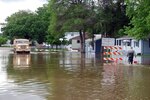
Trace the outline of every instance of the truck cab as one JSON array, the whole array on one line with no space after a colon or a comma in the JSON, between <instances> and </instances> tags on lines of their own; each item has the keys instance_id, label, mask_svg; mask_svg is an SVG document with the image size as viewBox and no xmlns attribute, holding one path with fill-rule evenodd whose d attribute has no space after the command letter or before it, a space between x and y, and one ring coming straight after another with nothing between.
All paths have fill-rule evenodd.
<instances>
[{"instance_id":1,"label":"truck cab","mask_svg":"<svg viewBox=\"0 0 150 100\"><path fill-rule=\"evenodd\" d=\"M14 53L30 53L31 49L30 47L30 43L28 39L15 39L13 42L14 49Z\"/></svg>"}]
</instances>

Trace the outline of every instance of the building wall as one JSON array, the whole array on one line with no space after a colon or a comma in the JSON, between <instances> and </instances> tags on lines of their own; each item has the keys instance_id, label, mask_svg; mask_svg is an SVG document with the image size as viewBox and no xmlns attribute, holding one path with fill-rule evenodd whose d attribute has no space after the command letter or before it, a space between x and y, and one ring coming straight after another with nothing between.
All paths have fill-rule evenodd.
<instances>
[{"instance_id":1,"label":"building wall","mask_svg":"<svg viewBox=\"0 0 150 100\"><path fill-rule=\"evenodd\" d=\"M100 39L96 41L95 44L95 53L100 53L101 51L101 39Z\"/></svg>"},{"instance_id":2,"label":"building wall","mask_svg":"<svg viewBox=\"0 0 150 100\"><path fill-rule=\"evenodd\" d=\"M93 52L92 47L89 42L85 42L85 46L86 44L85 48L86 52Z\"/></svg>"},{"instance_id":3,"label":"building wall","mask_svg":"<svg viewBox=\"0 0 150 100\"><path fill-rule=\"evenodd\" d=\"M124 41L122 40L117 39L116 42L116 46L121 46L124 53L126 54L127 51L131 49L132 46L134 51L135 49L136 54L141 54L142 52L142 40L138 40L140 41L132 39L131 39L126 42L122 42ZM118 41L118 42L117 43L117 41Z\"/></svg>"},{"instance_id":4,"label":"building wall","mask_svg":"<svg viewBox=\"0 0 150 100\"><path fill-rule=\"evenodd\" d=\"M70 40L70 39L75 37L78 36L79 36L79 32L66 32L65 35L66 40Z\"/></svg>"},{"instance_id":5,"label":"building wall","mask_svg":"<svg viewBox=\"0 0 150 100\"><path fill-rule=\"evenodd\" d=\"M135 50L136 54L150 54L150 39L146 40L137 40L133 39L127 40L129 41L125 43L124 41L123 43L123 39L119 40L120 39L116 39L116 44L117 46L121 46L124 52L127 52L132 46L134 50Z\"/></svg>"},{"instance_id":6,"label":"building wall","mask_svg":"<svg viewBox=\"0 0 150 100\"><path fill-rule=\"evenodd\" d=\"M150 54L150 46L149 42L150 44L149 40L143 40L142 46L143 50L142 54Z\"/></svg>"},{"instance_id":7,"label":"building wall","mask_svg":"<svg viewBox=\"0 0 150 100\"><path fill-rule=\"evenodd\" d=\"M142 52L142 40L136 41L137 40L132 40L132 45L131 46L133 47L133 51L134 49L136 54L141 54Z\"/></svg>"},{"instance_id":8,"label":"building wall","mask_svg":"<svg viewBox=\"0 0 150 100\"><path fill-rule=\"evenodd\" d=\"M77 40L73 39L72 42L72 49L76 50L80 50L80 42L78 43L79 40Z\"/></svg>"}]
</instances>

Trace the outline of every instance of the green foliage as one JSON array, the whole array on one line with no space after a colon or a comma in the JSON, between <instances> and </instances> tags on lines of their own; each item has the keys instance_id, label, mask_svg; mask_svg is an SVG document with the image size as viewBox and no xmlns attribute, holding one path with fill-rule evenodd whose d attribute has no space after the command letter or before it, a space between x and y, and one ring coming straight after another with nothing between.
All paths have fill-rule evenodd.
<instances>
[{"instance_id":1,"label":"green foliage","mask_svg":"<svg viewBox=\"0 0 150 100\"><path fill-rule=\"evenodd\" d=\"M50 8L49 6L52 15L51 19L51 23L49 29L51 34L52 33L57 33L59 30L59 33L63 33L67 31L74 31L85 30L89 27L91 20L90 21L92 13L94 13L91 9L90 5L87 4L83 2L77 2L70 0L65 0L59 1L51 0L50 3Z\"/></svg>"},{"instance_id":2,"label":"green foliage","mask_svg":"<svg viewBox=\"0 0 150 100\"><path fill-rule=\"evenodd\" d=\"M32 28L32 23L35 22L35 17L34 19L35 14L31 12L27 11L20 11L18 12L17 12L13 14L9 17L7 18L7 22L6 27L4 27L3 31L4 35L6 35L13 39L14 38L26 38L30 39L32 36L32 29L30 32L31 26Z\"/></svg>"},{"instance_id":3,"label":"green foliage","mask_svg":"<svg viewBox=\"0 0 150 100\"><path fill-rule=\"evenodd\" d=\"M50 17L50 13L48 12L47 5L43 5L45 6L38 8L36 12L26 11L20 11L13 14L9 17L8 17L6 21L7 21L6 27L4 27L2 31L3 31L3 34L7 36L12 40L15 38L24 38L32 40L35 40L39 42L37 43L41 43L46 41L46 36L48 32L47 32L49 24Z\"/></svg>"},{"instance_id":4,"label":"green foliage","mask_svg":"<svg viewBox=\"0 0 150 100\"><path fill-rule=\"evenodd\" d=\"M124 35L125 34L120 32L122 31L119 29L121 29L125 26L123 25L128 25L129 21L128 17L127 17L125 12L126 6L124 2L124 0L115 0L117 1L113 3L113 0L108 0L106 4L105 3L101 6L98 6L97 18L98 20L95 26L96 27L96 31L99 33L103 34L106 33L108 37L116 37Z\"/></svg>"},{"instance_id":5,"label":"green foliage","mask_svg":"<svg viewBox=\"0 0 150 100\"><path fill-rule=\"evenodd\" d=\"M0 36L0 47L3 43L4 45L7 41L7 38L2 36Z\"/></svg>"},{"instance_id":6,"label":"green foliage","mask_svg":"<svg viewBox=\"0 0 150 100\"><path fill-rule=\"evenodd\" d=\"M84 1L80 0L52 0L50 1L49 2L49 10L51 13L51 19L49 29L49 36L47 37L51 37L52 35L52 34L57 37L54 38L54 41L57 41L64 36L64 33L70 31L79 31L85 33L85 32L89 27L91 24L89 23L94 22L91 19L92 12L91 7L89 3L86 2L89 1L91 0ZM81 45L83 45L82 43L84 42L84 38L81 38ZM80 35L82 35L81 33Z\"/></svg>"},{"instance_id":7,"label":"green foliage","mask_svg":"<svg viewBox=\"0 0 150 100\"><path fill-rule=\"evenodd\" d=\"M37 34L36 37L37 35L36 39L37 39L39 43L46 42L46 37L48 33L48 29L50 18L50 12L48 10L48 5L44 4L46 5L43 5L43 7L39 7L37 11L38 22L40 22L34 25L40 25L40 26L36 28L40 29L37 31L38 36Z\"/></svg>"},{"instance_id":8,"label":"green foliage","mask_svg":"<svg viewBox=\"0 0 150 100\"><path fill-rule=\"evenodd\" d=\"M119 36L124 35L122 27L125 25L127 26L129 21L128 17L125 15L125 11L126 5L124 4L124 0L116 0L115 4L112 0L107 0L107 3L105 0L101 3L97 3L100 1L86 0L50 0L48 4L38 8L36 12L26 11L20 11L13 14L9 17L7 19L7 23L6 27L3 28L3 33L11 39L18 38L26 38L32 40L37 40L39 43L46 42L53 44L58 44L60 43L59 38L63 37L65 32L68 31L80 31L85 32L87 31L91 33L90 36L94 33L98 33L102 34L106 33L111 37L115 37ZM130 12L134 9L128 9L128 14L130 18L134 19L135 20L130 22L132 26L125 28L127 32L132 33L132 31L137 32L144 32L142 31L144 30L139 28L138 30L131 30L132 27L133 29L133 23L138 23L140 27L140 25L145 24L144 25L150 26L149 21L150 17L148 16L137 20L135 15L133 18L132 16L137 13ZM144 12L148 11L149 9L146 10L146 11L142 11ZM149 31L148 29L143 31ZM143 18L145 19L145 21L142 20ZM144 15L140 14L142 15L140 16L146 16ZM135 8L135 6L133 7L130 8ZM142 21L144 22L141 24Z\"/></svg>"},{"instance_id":9,"label":"green foliage","mask_svg":"<svg viewBox=\"0 0 150 100\"><path fill-rule=\"evenodd\" d=\"M132 0L128 0L126 1L128 6L127 7L127 14L130 18L131 19L130 23L128 27L126 27L125 33L129 34L128 35L133 37L137 39L145 39L149 38L150 32L150 8L149 4L150 6L150 1L148 0L138 0L130 1Z\"/></svg>"}]
</instances>

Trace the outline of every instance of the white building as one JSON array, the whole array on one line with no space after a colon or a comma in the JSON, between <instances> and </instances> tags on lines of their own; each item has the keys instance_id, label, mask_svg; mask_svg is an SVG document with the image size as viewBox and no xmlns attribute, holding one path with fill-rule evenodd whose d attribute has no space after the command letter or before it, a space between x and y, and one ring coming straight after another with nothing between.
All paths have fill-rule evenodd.
<instances>
[{"instance_id":1,"label":"white building","mask_svg":"<svg viewBox=\"0 0 150 100\"><path fill-rule=\"evenodd\" d=\"M86 43L86 48L85 49L86 49L86 52L92 52L95 53L96 52L96 49L97 47L100 49L101 47L100 46L101 45L101 42L100 41L98 42L98 40L100 40L102 37L101 34L94 34L94 41L92 40L92 38L90 38L85 40L85 43ZM94 42L94 49L92 49L91 42ZM98 42L98 43L97 43ZM98 46L99 46L99 47ZM100 51L99 51L100 52Z\"/></svg>"},{"instance_id":2,"label":"white building","mask_svg":"<svg viewBox=\"0 0 150 100\"><path fill-rule=\"evenodd\" d=\"M128 51L132 46L133 48L137 54L142 54L142 55L146 54L150 54L150 39L144 40L137 40L131 37L125 36L124 37L118 38L116 40L116 44L117 46L121 46L124 51Z\"/></svg>"},{"instance_id":3,"label":"white building","mask_svg":"<svg viewBox=\"0 0 150 100\"><path fill-rule=\"evenodd\" d=\"M69 41L74 38L78 36L79 36L79 32L66 32L65 34L65 38L64 36L65 40ZM68 50L72 51L72 44L68 44L70 45L65 46Z\"/></svg>"},{"instance_id":4,"label":"white building","mask_svg":"<svg viewBox=\"0 0 150 100\"><path fill-rule=\"evenodd\" d=\"M79 32L66 32L65 34L65 38L64 36L65 40L69 40L68 41L73 38L79 36Z\"/></svg>"}]
</instances>

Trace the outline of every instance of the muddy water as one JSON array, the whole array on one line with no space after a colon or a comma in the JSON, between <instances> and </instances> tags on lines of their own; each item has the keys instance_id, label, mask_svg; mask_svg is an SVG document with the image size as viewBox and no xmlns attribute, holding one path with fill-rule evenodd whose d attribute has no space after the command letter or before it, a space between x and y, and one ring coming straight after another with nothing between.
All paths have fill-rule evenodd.
<instances>
[{"instance_id":1,"label":"muddy water","mask_svg":"<svg viewBox=\"0 0 150 100\"><path fill-rule=\"evenodd\" d=\"M102 64L99 55L94 56L93 54L89 54L84 56L79 53L72 52L72 53L67 52L63 53L62 52L46 53L17 54L13 54L8 50L0 50L0 100L150 100L150 68L147 64L146 66L142 65L128 65L112 63L108 64Z\"/></svg>"}]
</instances>

